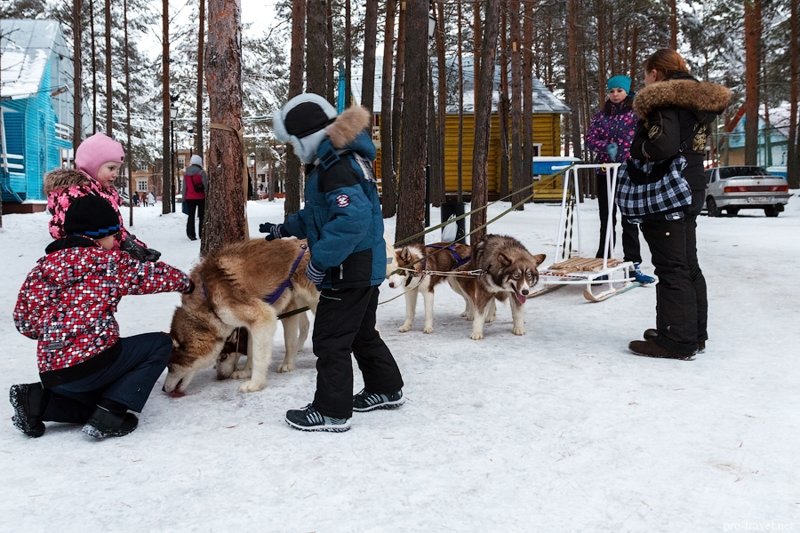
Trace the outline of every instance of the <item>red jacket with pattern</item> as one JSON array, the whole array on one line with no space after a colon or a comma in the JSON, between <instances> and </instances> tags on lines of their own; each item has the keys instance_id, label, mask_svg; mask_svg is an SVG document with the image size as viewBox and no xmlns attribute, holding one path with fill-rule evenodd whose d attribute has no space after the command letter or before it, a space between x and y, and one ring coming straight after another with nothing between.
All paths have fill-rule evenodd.
<instances>
[{"instance_id":1,"label":"red jacket with pattern","mask_svg":"<svg viewBox=\"0 0 800 533\"><path fill-rule=\"evenodd\" d=\"M46 386L75 379L92 371L101 361L91 361L96 357L108 362L118 354L119 328L114 313L122 296L174 291L186 292L192 285L187 274L163 262L141 262L121 250L105 250L92 240L82 237L72 236L51 243L46 249L47 255L39 259L21 287L13 315L16 327L24 335L38 341L37 360L40 374Z\"/></svg>"},{"instance_id":2,"label":"red jacket with pattern","mask_svg":"<svg viewBox=\"0 0 800 533\"><path fill-rule=\"evenodd\" d=\"M66 213L73 200L77 198L89 195L97 195L107 200L117 213L121 230L114 238L118 246L129 234L124 225L124 220L119 208L122 202L118 192L113 186L109 189L103 188L100 183L83 172L72 169L58 169L45 174L44 191L47 195L47 207L52 216L49 222L49 231L54 240L66 237L64 229L64 221ZM145 248L149 248L146 244L139 240L134 239Z\"/></svg>"}]
</instances>

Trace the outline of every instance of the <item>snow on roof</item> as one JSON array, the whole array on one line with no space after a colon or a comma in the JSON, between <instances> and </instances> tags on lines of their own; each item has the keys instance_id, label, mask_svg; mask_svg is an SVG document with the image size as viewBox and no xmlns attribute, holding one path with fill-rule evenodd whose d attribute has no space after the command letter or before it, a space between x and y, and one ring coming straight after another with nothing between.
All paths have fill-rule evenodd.
<instances>
[{"instance_id":1,"label":"snow on roof","mask_svg":"<svg viewBox=\"0 0 800 533\"><path fill-rule=\"evenodd\" d=\"M544 84L541 80L533 78L533 114L559 113L558 114L570 113L571 109L554 95ZM462 56L464 83L464 113L474 113L474 77L471 56ZM379 113L381 109L382 81L382 73L383 57L376 57L375 68L375 85L373 107L374 113ZM351 89L354 97L357 101L361 101L363 75L355 70L351 82ZM447 69L448 85L454 85L457 73L456 58L447 58ZM499 95L500 71L495 69L494 89L492 95L492 110L496 112ZM458 113L458 105L450 105L446 108L448 113ZM438 78L438 71L436 62L434 60L433 69L433 75L434 83Z\"/></svg>"},{"instance_id":2,"label":"snow on roof","mask_svg":"<svg viewBox=\"0 0 800 533\"><path fill-rule=\"evenodd\" d=\"M39 89L48 59L52 53L65 57L69 56L58 21L52 20L0 19L0 52L2 56L0 63L0 95L4 98L26 98L36 93Z\"/></svg>"}]
</instances>

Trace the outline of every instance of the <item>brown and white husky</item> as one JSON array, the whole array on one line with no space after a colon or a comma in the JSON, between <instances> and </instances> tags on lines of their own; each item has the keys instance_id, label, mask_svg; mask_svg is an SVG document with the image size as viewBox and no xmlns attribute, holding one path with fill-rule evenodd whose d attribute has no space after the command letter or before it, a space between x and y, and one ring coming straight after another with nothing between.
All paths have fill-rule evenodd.
<instances>
[{"instance_id":1,"label":"brown and white husky","mask_svg":"<svg viewBox=\"0 0 800 533\"><path fill-rule=\"evenodd\" d=\"M487 235L484 239L472 248L472 260L462 270L481 270L481 275L474 277L449 277L448 281L452 288L461 294L468 303L467 318L473 321L471 339L476 340L484 339L483 327L487 319L491 319L495 308L494 301L509 299L513 322L512 332L516 335L525 334L523 307L539 276L537 268L545 259L545 254L532 255L518 240L511 237L498 235Z\"/></svg>"},{"instance_id":2,"label":"brown and white husky","mask_svg":"<svg viewBox=\"0 0 800 533\"><path fill-rule=\"evenodd\" d=\"M406 311L405 322L400 326L399 331L404 332L411 330L415 316L417 297L420 292L423 296L425 313L423 333L433 333L433 310L434 288L445 280L446 276L428 272L452 272L470 260L470 247L464 244L442 242L427 245L411 244L395 250L396 268L400 269L389 276L389 287L394 288L401 288L405 290Z\"/></svg>"},{"instance_id":3,"label":"brown and white husky","mask_svg":"<svg viewBox=\"0 0 800 533\"><path fill-rule=\"evenodd\" d=\"M272 342L280 314L306 306L315 312L320 294L304 273L310 257L305 242L295 239L279 239L271 241L254 239L228 245L204 258L190 273L196 289L190 294L183 295L181 306L177 308L173 317L170 332L173 342L173 349L163 390L174 395L182 395L197 370L212 366L220 354L227 338L235 328L246 327L249 334L248 350L249 360L244 370L234 373L235 377L250 378L239 387L243 393L262 390L266 386L267 372L272 356ZM307 335L308 321L297 314L283 319L286 355L278 371L292 371L299 342ZM221 373L235 372L232 365Z\"/></svg>"}]
</instances>

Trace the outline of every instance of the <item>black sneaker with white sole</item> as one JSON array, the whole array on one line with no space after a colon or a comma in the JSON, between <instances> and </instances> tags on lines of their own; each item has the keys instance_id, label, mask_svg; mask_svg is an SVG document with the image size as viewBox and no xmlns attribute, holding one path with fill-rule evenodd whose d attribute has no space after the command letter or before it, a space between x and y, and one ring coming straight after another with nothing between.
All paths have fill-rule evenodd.
<instances>
[{"instance_id":1,"label":"black sneaker with white sole","mask_svg":"<svg viewBox=\"0 0 800 533\"><path fill-rule=\"evenodd\" d=\"M288 410L285 416L285 420L292 428L304 431L316 431L343 432L350 429L350 422L349 418L337 418L324 415L317 410L313 405L310 404L301 409L293 410Z\"/></svg>"},{"instance_id":2,"label":"black sneaker with white sole","mask_svg":"<svg viewBox=\"0 0 800 533\"><path fill-rule=\"evenodd\" d=\"M366 412L378 409L393 409L401 406L405 400L403 394L402 389L389 394L381 393L371 393L363 389L353 397L353 411L360 412Z\"/></svg>"}]
</instances>

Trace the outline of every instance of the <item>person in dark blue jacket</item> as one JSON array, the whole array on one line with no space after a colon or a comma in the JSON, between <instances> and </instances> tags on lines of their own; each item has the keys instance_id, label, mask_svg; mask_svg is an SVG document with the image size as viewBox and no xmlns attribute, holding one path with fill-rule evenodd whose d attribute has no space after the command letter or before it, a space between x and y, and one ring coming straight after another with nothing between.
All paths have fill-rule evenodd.
<instances>
[{"instance_id":1,"label":"person in dark blue jacket","mask_svg":"<svg viewBox=\"0 0 800 533\"><path fill-rule=\"evenodd\" d=\"M402 390L404 383L394 358L375 328L379 286L385 278L386 258L381 207L372 167L376 152L368 132L369 112L361 106L351 107L338 116L335 109L321 96L309 93L294 97L276 112L273 123L278 140L292 144L295 153L306 166L305 205L299 212L288 216L282 224L264 223L258 227L268 240L292 236L307 240L312 255L305 275L322 290L314 324L313 349L317 359L317 387L313 402L301 409L287 411L285 419L292 428L308 431L345 431L349 429L351 413L399 407L404 401ZM352 352L363 375L364 389L353 396Z\"/></svg>"}]
</instances>

